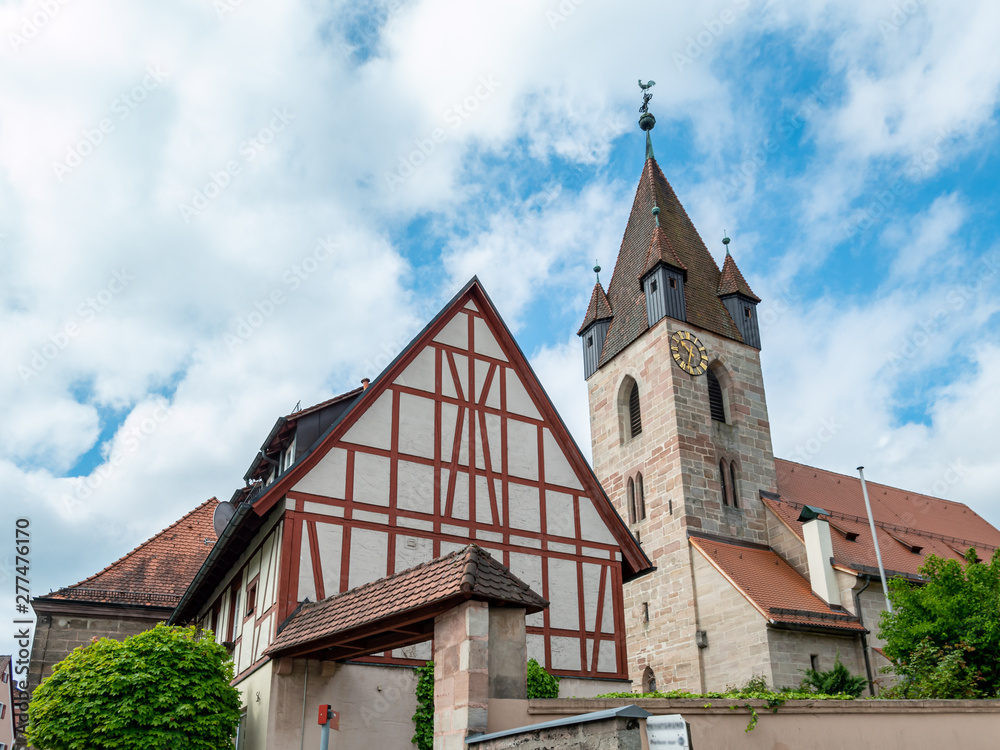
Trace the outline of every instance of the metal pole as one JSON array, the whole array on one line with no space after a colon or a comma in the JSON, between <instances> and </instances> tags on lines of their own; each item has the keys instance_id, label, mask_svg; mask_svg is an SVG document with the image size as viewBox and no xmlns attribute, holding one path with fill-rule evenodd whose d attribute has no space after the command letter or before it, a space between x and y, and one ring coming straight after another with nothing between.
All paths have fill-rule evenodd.
<instances>
[{"instance_id":1,"label":"metal pole","mask_svg":"<svg viewBox=\"0 0 1000 750\"><path fill-rule=\"evenodd\" d=\"M321 727L320 750L328 750L329 746L330 725L329 718Z\"/></svg>"},{"instance_id":2,"label":"metal pole","mask_svg":"<svg viewBox=\"0 0 1000 750\"><path fill-rule=\"evenodd\" d=\"M877 561L887 608L890 613L892 612L891 601L890 603L886 577L883 565L872 512L863 471L864 466L860 466L856 469L859 471L865 504L876 554Z\"/></svg>"}]
</instances>

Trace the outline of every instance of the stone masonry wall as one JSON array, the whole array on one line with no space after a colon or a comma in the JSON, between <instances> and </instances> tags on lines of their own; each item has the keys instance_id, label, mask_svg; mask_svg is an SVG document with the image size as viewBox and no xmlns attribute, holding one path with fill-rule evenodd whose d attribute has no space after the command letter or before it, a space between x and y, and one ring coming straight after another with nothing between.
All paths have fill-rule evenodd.
<instances>
[{"instance_id":1,"label":"stone masonry wall","mask_svg":"<svg viewBox=\"0 0 1000 750\"><path fill-rule=\"evenodd\" d=\"M697 595L698 627L707 632L708 646L699 650L702 676L702 692L723 692L729 685L741 686L755 675L763 675L770 685L772 681L772 665L765 619L731 583L723 577L699 551L694 548L690 551Z\"/></svg>"},{"instance_id":2,"label":"stone masonry wall","mask_svg":"<svg viewBox=\"0 0 1000 750\"><path fill-rule=\"evenodd\" d=\"M694 591L687 540L688 529L767 543L766 522L758 491L776 491L776 479L758 350L666 317L588 380L594 468L601 483L622 517L626 519L626 481L640 471L644 479L646 518L631 526L657 570L626 584L624 597L629 655L629 676L637 687L647 664L654 670L659 688L698 690L700 681L695 633ZM705 376L690 376L679 368L670 355L670 336L679 329L693 332L707 349L710 361L717 361L724 369L722 381L727 390L731 425L712 423ZM621 386L627 375L638 382L643 433L630 440L623 440ZM736 509L723 505L717 467L721 458L736 460L739 470L741 508Z\"/></svg>"},{"instance_id":3,"label":"stone masonry wall","mask_svg":"<svg viewBox=\"0 0 1000 750\"><path fill-rule=\"evenodd\" d=\"M809 575L805 544L770 510L765 507L765 514L768 538L768 544L792 567L801 575L808 580Z\"/></svg>"},{"instance_id":4,"label":"stone masonry wall","mask_svg":"<svg viewBox=\"0 0 1000 750\"><path fill-rule=\"evenodd\" d=\"M434 750L464 750L466 737L471 732L485 732L487 727L487 713L489 698L489 605L485 602L467 601L462 604L438 616L435 620L434 641L435 683Z\"/></svg>"},{"instance_id":5,"label":"stone masonry wall","mask_svg":"<svg viewBox=\"0 0 1000 750\"><path fill-rule=\"evenodd\" d=\"M469 744L470 750L505 750L509 748L544 748L544 750L577 750L582 747L592 750L641 750L643 744L640 720L633 718L615 718L527 731Z\"/></svg>"},{"instance_id":6,"label":"stone masonry wall","mask_svg":"<svg viewBox=\"0 0 1000 750\"><path fill-rule=\"evenodd\" d=\"M798 686L804 677L804 671L811 666L810 655L818 655L819 671L826 671L833 667L838 653L841 661L853 675L865 676L866 672L859 638L855 636L843 637L831 635L772 629L768 633L772 663L773 687L778 688L789 686Z\"/></svg>"}]
</instances>

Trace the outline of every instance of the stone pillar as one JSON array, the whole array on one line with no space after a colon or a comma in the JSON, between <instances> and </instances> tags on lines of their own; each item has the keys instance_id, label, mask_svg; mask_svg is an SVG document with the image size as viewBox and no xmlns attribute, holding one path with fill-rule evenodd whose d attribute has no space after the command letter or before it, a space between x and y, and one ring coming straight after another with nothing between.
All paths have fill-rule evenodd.
<instances>
[{"instance_id":1,"label":"stone pillar","mask_svg":"<svg viewBox=\"0 0 1000 750\"><path fill-rule=\"evenodd\" d=\"M490 608L487 602L467 601L435 618L434 637L435 687L434 750L465 750L465 737L474 732L485 732L487 727L487 710L489 695L489 665Z\"/></svg>"},{"instance_id":2,"label":"stone pillar","mask_svg":"<svg viewBox=\"0 0 1000 750\"><path fill-rule=\"evenodd\" d=\"M525 613L524 608L508 607L491 607L489 613L489 649L488 653L489 675L489 698L520 699L527 699L526 680L527 657Z\"/></svg>"}]
</instances>

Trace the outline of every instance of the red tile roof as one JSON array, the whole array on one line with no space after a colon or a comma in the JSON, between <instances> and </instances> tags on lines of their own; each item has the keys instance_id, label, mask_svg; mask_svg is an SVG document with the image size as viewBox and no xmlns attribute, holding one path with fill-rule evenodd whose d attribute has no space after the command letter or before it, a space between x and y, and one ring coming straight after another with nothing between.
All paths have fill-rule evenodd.
<instances>
[{"instance_id":1,"label":"red tile roof","mask_svg":"<svg viewBox=\"0 0 1000 750\"><path fill-rule=\"evenodd\" d=\"M212 497L156 535L101 571L78 583L37 598L43 600L64 600L174 608L213 547L216 539L213 523L213 514L218 501Z\"/></svg>"},{"instance_id":2,"label":"red tile roof","mask_svg":"<svg viewBox=\"0 0 1000 750\"><path fill-rule=\"evenodd\" d=\"M741 294L759 303L761 300L752 291L737 266L735 261L727 251L717 293L720 297L732 294Z\"/></svg>"},{"instance_id":3,"label":"red tile roof","mask_svg":"<svg viewBox=\"0 0 1000 750\"><path fill-rule=\"evenodd\" d=\"M721 272L654 158L648 158L645 163L608 291L611 308L614 314L602 354L601 364L608 362L648 329L645 298L640 284L656 224L652 212L654 205L660 208L659 220L663 235L686 270L685 295L687 310L687 321L693 325L737 341L743 341L741 334L717 295Z\"/></svg>"},{"instance_id":4,"label":"red tile roof","mask_svg":"<svg viewBox=\"0 0 1000 750\"><path fill-rule=\"evenodd\" d=\"M401 621L415 634L410 643L425 640L433 630L433 617L462 601L470 599L508 604L525 608L529 614L545 609L549 603L477 545L470 545L448 555L315 603L305 603L287 622L266 653L272 656L305 653L340 648L340 658L365 656L388 648L383 636L398 631ZM391 647L406 645L407 639L396 637L392 642Z\"/></svg>"},{"instance_id":5,"label":"red tile roof","mask_svg":"<svg viewBox=\"0 0 1000 750\"><path fill-rule=\"evenodd\" d=\"M925 556L932 553L947 559L959 559L970 546L989 553L1000 546L1000 532L966 505L867 481L868 491L884 566L887 571L916 576ZM802 540L802 525L797 519L803 505L817 506L829 512L835 563L860 572L871 572L877 565L859 477L839 474L776 458L777 480L780 499L764 498L765 504ZM848 541L846 534L857 535L855 541Z\"/></svg>"},{"instance_id":6,"label":"red tile roof","mask_svg":"<svg viewBox=\"0 0 1000 750\"><path fill-rule=\"evenodd\" d=\"M595 321L607 319L612 317L612 311L607 297L599 281L595 285L585 318L578 331L578 335L582 335L585 329Z\"/></svg>"},{"instance_id":7,"label":"red tile roof","mask_svg":"<svg viewBox=\"0 0 1000 750\"><path fill-rule=\"evenodd\" d=\"M844 611L832 609L811 591L809 582L772 550L766 548L692 537L690 541L745 597L769 621L782 624L859 631L864 629L857 619Z\"/></svg>"}]
</instances>

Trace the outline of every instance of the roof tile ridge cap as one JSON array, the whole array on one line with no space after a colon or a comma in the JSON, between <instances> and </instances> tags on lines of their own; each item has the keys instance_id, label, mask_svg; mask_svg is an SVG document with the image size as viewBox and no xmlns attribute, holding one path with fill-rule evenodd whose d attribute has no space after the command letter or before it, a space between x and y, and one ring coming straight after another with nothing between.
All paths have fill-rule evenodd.
<instances>
[{"instance_id":1,"label":"roof tile ridge cap","mask_svg":"<svg viewBox=\"0 0 1000 750\"><path fill-rule=\"evenodd\" d=\"M309 411L345 400L350 396L357 395L365 390L360 386L347 392L337 395L325 400L283 416L284 419L288 420L299 417Z\"/></svg>"},{"instance_id":2,"label":"roof tile ridge cap","mask_svg":"<svg viewBox=\"0 0 1000 750\"><path fill-rule=\"evenodd\" d=\"M220 501L213 495L185 514L174 522L161 530L141 543L124 555L94 574L78 582L52 592L54 594L63 591L75 588L80 587L85 583L100 576L121 563L148 545L155 541L171 529L201 510L209 503L213 501L218 505Z\"/></svg>"},{"instance_id":3,"label":"roof tile ridge cap","mask_svg":"<svg viewBox=\"0 0 1000 750\"><path fill-rule=\"evenodd\" d=\"M343 592L336 593L314 603L317 605L328 602L332 600L362 592L376 585L381 585L398 578L443 562L460 555L467 549L463 548L406 569L361 585Z\"/></svg>"}]
</instances>

